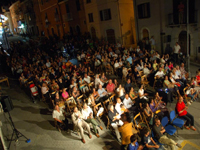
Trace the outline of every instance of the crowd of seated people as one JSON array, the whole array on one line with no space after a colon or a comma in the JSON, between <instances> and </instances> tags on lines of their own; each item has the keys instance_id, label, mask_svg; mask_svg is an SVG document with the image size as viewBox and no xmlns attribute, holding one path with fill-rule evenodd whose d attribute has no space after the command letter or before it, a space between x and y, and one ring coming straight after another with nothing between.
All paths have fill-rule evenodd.
<instances>
[{"instance_id":1,"label":"crowd of seated people","mask_svg":"<svg viewBox=\"0 0 200 150\"><path fill-rule=\"evenodd\" d=\"M46 52L39 48L33 51L30 57L29 53L20 56L16 54L6 61L12 72L19 77L20 84L26 86L31 80L36 85L45 102L49 103L49 107L54 108L53 117L61 127L64 123L68 129L67 121L64 119L63 110L70 112L73 123L79 130L81 134L81 140L85 144L84 131L85 127L89 134L89 138L92 138L91 132L89 124L92 124L95 135L99 137L97 126L102 130L103 129L96 120L98 120L102 113L108 116L108 121L115 132L118 141L122 142L123 148L134 149L133 147L152 149L159 149L160 147L152 138L149 133L149 129L153 128L159 142L169 145L174 149L174 145L181 146L162 134L166 131L160 122L164 116L169 117L169 111L165 102L162 101L162 98L157 91L154 96L150 97L148 92L145 91L146 83L155 88L160 88L165 87L170 95L170 101L172 101L174 96L180 99L181 95L185 97L191 97L191 100L185 101L188 106L191 102L197 100L199 92L200 72L198 72L196 78L192 78L191 82L188 84L188 74L185 70L183 62L180 66L172 62L168 54L160 56L157 51L138 47L134 49L133 47L127 48L119 44L115 45L102 42L90 44L77 55L77 59L80 65L75 65L61 55L55 55L51 56ZM185 113L186 106L179 100L176 108L180 118L188 120L185 126L186 130L190 128L194 130L194 120L189 113ZM138 127L134 122L134 117L140 114L145 123L145 127ZM143 146L139 146L137 136L144 128L143 141ZM125 130L126 127L138 129L136 133ZM116 75L114 80L108 77L113 74ZM135 89L139 84L139 90ZM129 115L130 121L126 121ZM109 105L106 105L108 99ZM128 135L123 132L129 132ZM74 107L71 106L73 102ZM187 87L186 91L183 90Z\"/></svg>"}]
</instances>

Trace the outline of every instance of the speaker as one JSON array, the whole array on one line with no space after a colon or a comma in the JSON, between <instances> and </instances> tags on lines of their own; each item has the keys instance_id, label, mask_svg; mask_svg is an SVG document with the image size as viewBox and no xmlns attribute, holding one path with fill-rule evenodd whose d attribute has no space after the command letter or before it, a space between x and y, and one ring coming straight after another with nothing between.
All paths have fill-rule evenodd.
<instances>
[{"instance_id":1,"label":"speaker","mask_svg":"<svg viewBox=\"0 0 200 150\"><path fill-rule=\"evenodd\" d=\"M4 112L8 112L12 110L14 109L12 108L14 108L11 100L9 96L2 96L0 102L1 100L1 103L3 107Z\"/></svg>"}]
</instances>

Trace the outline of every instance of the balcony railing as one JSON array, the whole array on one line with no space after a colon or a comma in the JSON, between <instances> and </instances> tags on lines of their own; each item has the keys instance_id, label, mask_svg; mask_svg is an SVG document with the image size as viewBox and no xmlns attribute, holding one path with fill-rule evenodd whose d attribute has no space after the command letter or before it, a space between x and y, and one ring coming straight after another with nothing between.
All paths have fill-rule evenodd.
<instances>
[{"instance_id":1,"label":"balcony railing","mask_svg":"<svg viewBox=\"0 0 200 150\"><path fill-rule=\"evenodd\" d=\"M55 21L58 22L60 21L59 16L58 14L55 14Z\"/></svg>"},{"instance_id":2,"label":"balcony railing","mask_svg":"<svg viewBox=\"0 0 200 150\"><path fill-rule=\"evenodd\" d=\"M72 20L73 20L72 14L70 13L65 14L63 16L63 20L66 22Z\"/></svg>"},{"instance_id":3,"label":"balcony railing","mask_svg":"<svg viewBox=\"0 0 200 150\"><path fill-rule=\"evenodd\" d=\"M187 23L187 14L185 13L181 14L177 13L171 13L169 14L168 15L168 24L169 26L180 25L186 25ZM195 11L190 13L189 16L189 24L197 24L198 22L198 10Z\"/></svg>"}]
</instances>

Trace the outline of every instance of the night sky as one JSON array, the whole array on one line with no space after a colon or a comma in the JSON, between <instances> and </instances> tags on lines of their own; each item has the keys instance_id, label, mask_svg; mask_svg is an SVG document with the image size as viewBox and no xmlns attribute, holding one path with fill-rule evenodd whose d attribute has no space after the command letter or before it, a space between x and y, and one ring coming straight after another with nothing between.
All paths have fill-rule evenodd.
<instances>
[{"instance_id":1,"label":"night sky","mask_svg":"<svg viewBox=\"0 0 200 150\"><path fill-rule=\"evenodd\" d=\"M17 0L0 0L0 8L5 5L6 6L10 4L12 3L10 2L15 2ZM1 13L1 8L0 11Z\"/></svg>"}]
</instances>

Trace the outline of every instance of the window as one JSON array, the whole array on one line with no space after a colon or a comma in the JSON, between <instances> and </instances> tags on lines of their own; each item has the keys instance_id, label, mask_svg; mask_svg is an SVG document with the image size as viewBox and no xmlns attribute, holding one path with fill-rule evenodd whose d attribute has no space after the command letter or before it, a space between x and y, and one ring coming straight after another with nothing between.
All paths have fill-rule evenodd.
<instances>
[{"instance_id":1,"label":"window","mask_svg":"<svg viewBox=\"0 0 200 150\"><path fill-rule=\"evenodd\" d=\"M150 18L150 3L146 3L138 5L138 15L139 19L148 18Z\"/></svg>"},{"instance_id":2,"label":"window","mask_svg":"<svg viewBox=\"0 0 200 150\"><path fill-rule=\"evenodd\" d=\"M89 22L94 22L93 17L93 13L90 13L88 14Z\"/></svg>"},{"instance_id":3,"label":"window","mask_svg":"<svg viewBox=\"0 0 200 150\"><path fill-rule=\"evenodd\" d=\"M78 0L76 0L76 3L77 11L80 11L81 10L80 5L80 1Z\"/></svg>"},{"instance_id":4,"label":"window","mask_svg":"<svg viewBox=\"0 0 200 150\"><path fill-rule=\"evenodd\" d=\"M55 14L58 14L58 11L56 7L55 10Z\"/></svg>"},{"instance_id":5,"label":"window","mask_svg":"<svg viewBox=\"0 0 200 150\"><path fill-rule=\"evenodd\" d=\"M111 20L111 13L110 9L104 9L106 10L101 10L100 13L100 17L101 21Z\"/></svg>"},{"instance_id":6,"label":"window","mask_svg":"<svg viewBox=\"0 0 200 150\"><path fill-rule=\"evenodd\" d=\"M66 12L69 13L70 13L69 6L68 4L64 5L66 6Z\"/></svg>"},{"instance_id":7,"label":"window","mask_svg":"<svg viewBox=\"0 0 200 150\"><path fill-rule=\"evenodd\" d=\"M91 0L86 0L86 3L91 3Z\"/></svg>"}]
</instances>

